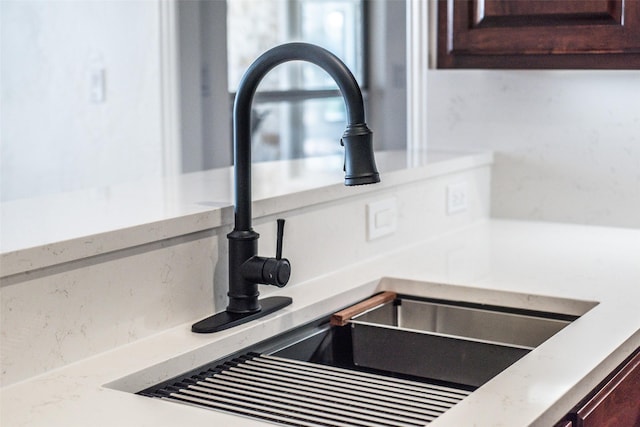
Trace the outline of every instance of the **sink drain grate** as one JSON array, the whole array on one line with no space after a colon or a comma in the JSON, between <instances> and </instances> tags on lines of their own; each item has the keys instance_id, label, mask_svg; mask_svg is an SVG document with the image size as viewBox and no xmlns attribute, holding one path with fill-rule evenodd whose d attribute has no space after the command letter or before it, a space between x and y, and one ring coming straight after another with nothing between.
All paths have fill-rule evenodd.
<instances>
[{"instance_id":1,"label":"sink drain grate","mask_svg":"<svg viewBox=\"0 0 640 427\"><path fill-rule=\"evenodd\" d=\"M468 395L469 391L367 373L278 357L250 353L197 375L182 379L160 389L142 392L146 395L287 425L302 426L422 426L429 423Z\"/></svg>"}]
</instances>

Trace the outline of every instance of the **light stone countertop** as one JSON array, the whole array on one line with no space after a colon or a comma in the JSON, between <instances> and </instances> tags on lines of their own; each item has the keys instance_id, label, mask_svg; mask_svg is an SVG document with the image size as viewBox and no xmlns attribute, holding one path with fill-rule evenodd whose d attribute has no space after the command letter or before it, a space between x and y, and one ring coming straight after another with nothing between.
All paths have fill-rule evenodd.
<instances>
[{"instance_id":1,"label":"light stone countertop","mask_svg":"<svg viewBox=\"0 0 640 427\"><path fill-rule=\"evenodd\" d=\"M551 426L640 345L640 230L501 220L481 221L466 228L349 267L277 292L294 298L294 304L262 320L213 335L191 334L189 323L4 388L0 392L0 425L5 426L162 426L209 425L240 426L267 425L258 421L138 396L125 391L179 374L283 331L308 322L380 290L391 289L410 294L540 309L571 311L594 305L588 312L486 384L434 422L432 426ZM145 372L133 379L127 376L140 371Z\"/></svg>"},{"instance_id":2,"label":"light stone countertop","mask_svg":"<svg viewBox=\"0 0 640 427\"><path fill-rule=\"evenodd\" d=\"M228 167L99 188L0 203L0 224L2 228L0 251L1 277L8 276L152 242L231 224L233 220L233 167ZM343 155L252 164L252 188L253 216L258 217L319 203L351 197L352 192L343 185ZM491 163L493 159L493 153L431 149L426 152L386 151L376 153L376 162L380 173L384 175L383 181L375 186L359 186L358 191L362 194L414 181Z\"/></svg>"}]
</instances>

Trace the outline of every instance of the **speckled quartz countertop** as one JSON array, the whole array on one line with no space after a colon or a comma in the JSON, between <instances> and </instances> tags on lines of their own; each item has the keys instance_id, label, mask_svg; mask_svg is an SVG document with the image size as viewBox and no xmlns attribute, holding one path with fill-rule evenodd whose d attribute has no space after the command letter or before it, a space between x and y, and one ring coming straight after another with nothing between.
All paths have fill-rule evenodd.
<instances>
[{"instance_id":1,"label":"speckled quartz countertop","mask_svg":"<svg viewBox=\"0 0 640 427\"><path fill-rule=\"evenodd\" d=\"M158 179L152 179L105 187L0 203L0 222L3 226L0 242L0 262L2 266L2 277L138 245L232 223L233 213L230 208L233 204L233 168L221 168ZM299 160L257 163L253 165L252 199L254 218L312 204L348 197L349 191L343 184L343 156L327 156ZM383 183L375 186L361 186L359 192L370 192L419 179L492 162L492 154L488 152L465 153L431 150L427 153L408 154L404 151L376 152L377 167L384 175Z\"/></svg>"},{"instance_id":2,"label":"speckled quartz countertop","mask_svg":"<svg viewBox=\"0 0 640 427\"><path fill-rule=\"evenodd\" d=\"M585 306L595 306L574 322L483 386L430 425L437 426L550 426L640 345L640 230L498 220L487 220L454 232L407 247L382 257L370 259L277 293L293 297L293 305L260 321L214 335L194 335L186 324L10 386L1 390L1 425L6 426L181 426L192 425L256 426L264 423L229 415L142 397L123 390L135 389L137 385L121 378L145 369L150 381L175 375L285 330L305 323L382 289L391 289L410 294L560 311L580 310Z\"/></svg>"}]
</instances>

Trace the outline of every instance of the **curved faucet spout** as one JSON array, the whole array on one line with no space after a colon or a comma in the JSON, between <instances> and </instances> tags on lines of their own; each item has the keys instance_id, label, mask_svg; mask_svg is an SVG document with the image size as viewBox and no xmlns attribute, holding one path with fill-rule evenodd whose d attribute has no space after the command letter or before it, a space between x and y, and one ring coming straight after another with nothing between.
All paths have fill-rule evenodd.
<instances>
[{"instance_id":1,"label":"curved faucet spout","mask_svg":"<svg viewBox=\"0 0 640 427\"><path fill-rule=\"evenodd\" d=\"M324 69L336 82L345 101L348 123L341 142L345 147L345 185L356 185L380 182L373 155L372 132L366 125L363 99L357 81L344 63L332 53L320 47L305 43L288 43L271 49L260 56L246 71L239 85L235 99L233 115L235 174L235 228L239 230L249 230L251 226L251 110L253 98L259 84L266 74L278 65L290 61L300 60L312 63Z\"/></svg>"},{"instance_id":2,"label":"curved faucet spout","mask_svg":"<svg viewBox=\"0 0 640 427\"><path fill-rule=\"evenodd\" d=\"M250 116L252 100L259 84L264 77L270 70L283 63L298 60L312 63L324 69L336 82L344 98L349 124L364 123L365 116L362 95L357 82L352 74L343 62L332 53L318 46L297 42L277 46L262 54L246 71L239 84L234 105L234 126L236 132L247 126Z\"/></svg>"}]
</instances>

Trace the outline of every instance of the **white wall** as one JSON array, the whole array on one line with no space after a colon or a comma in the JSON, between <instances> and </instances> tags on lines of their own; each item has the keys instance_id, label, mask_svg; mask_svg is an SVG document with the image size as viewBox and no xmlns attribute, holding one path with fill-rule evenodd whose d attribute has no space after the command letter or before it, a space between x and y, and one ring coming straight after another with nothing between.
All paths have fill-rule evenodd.
<instances>
[{"instance_id":1,"label":"white wall","mask_svg":"<svg viewBox=\"0 0 640 427\"><path fill-rule=\"evenodd\" d=\"M1 199L6 200L117 183L162 174L159 26L159 1L64 1L4 0L0 2L2 127L1 142ZM92 70L103 67L105 72L105 102L91 102L90 74Z\"/></svg>"},{"instance_id":2,"label":"white wall","mask_svg":"<svg viewBox=\"0 0 640 427\"><path fill-rule=\"evenodd\" d=\"M640 228L640 71L558 71L434 70L429 73L429 147L494 149L496 153L492 182L492 216L526 219Z\"/></svg>"}]
</instances>

